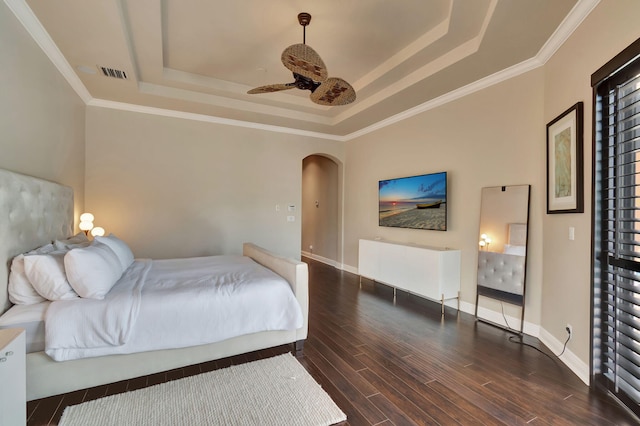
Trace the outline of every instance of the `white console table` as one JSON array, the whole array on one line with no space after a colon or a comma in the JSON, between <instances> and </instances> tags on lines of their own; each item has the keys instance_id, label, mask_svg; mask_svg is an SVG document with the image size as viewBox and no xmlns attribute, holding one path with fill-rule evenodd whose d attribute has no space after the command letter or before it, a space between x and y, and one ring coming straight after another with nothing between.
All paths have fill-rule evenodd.
<instances>
[{"instance_id":1,"label":"white console table","mask_svg":"<svg viewBox=\"0 0 640 426\"><path fill-rule=\"evenodd\" d=\"M440 301L442 305L442 314L444 314L444 304L446 300L457 298L459 307L460 277L460 250L424 246L412 244L405 244L382 240L360 239L359 244L359 260L358 271L360 276L389 285L394 288L394 299L396 288L436 301Z\"/></svg>"}]
</instances>

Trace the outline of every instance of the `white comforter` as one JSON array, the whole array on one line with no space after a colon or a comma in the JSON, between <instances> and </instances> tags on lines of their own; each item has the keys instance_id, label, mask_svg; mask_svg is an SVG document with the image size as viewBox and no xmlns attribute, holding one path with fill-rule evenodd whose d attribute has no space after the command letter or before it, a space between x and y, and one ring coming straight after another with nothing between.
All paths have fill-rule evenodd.
<instances>
[{"instance_id":1,"label":"white comforter","mask_svg":"<svg viewBox=\"0 0 640 426\"><path fill-rule=\"evenodd\" d=\"M162 260L137 260L129 267L104 300L80 299L52 302L46 313L46 353L56 361L106 355L185 347L211 343L246 334L270 330L294 330L304 325L301 309L288 282L278 275L247 257L239 256L214 256L210 257Z\"/></svg>"}]
</instances>

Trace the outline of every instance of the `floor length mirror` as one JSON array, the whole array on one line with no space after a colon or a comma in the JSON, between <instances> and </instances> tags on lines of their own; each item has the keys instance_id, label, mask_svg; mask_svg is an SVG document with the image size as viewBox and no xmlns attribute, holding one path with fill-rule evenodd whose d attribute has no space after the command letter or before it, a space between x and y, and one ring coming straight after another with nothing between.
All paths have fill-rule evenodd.
<instances>
[{"instance_id":1,"label":"floor length mirror","mask_svg":"<svg viewBox=\"0 0 640 426\"><path fill-rule=\"evenodd\" d=\"M524 320L525 290L530 191L530 185L513 185L511 186L487 187L482 189L479 235L478 242L478 267L475 317L479 320L490 322L478 316L478 307L484 297L497 300L521 307L520 333L522 333ZM503 328L510 327L492 323Z\"/></svg>"}]
</instances>

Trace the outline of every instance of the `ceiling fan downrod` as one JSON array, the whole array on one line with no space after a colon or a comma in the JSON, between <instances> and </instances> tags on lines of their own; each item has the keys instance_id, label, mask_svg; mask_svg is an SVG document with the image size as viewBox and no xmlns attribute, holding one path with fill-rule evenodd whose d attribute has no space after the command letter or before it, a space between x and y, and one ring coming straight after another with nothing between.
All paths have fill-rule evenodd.
<instances>
[{"instance_id":1,"label":"ceiling fan downrod","mask_svg":"<svg viewBox=\"0 0 640 426\"><path fill-rule=\"evenodd\" d=\"M311 15L309 13L303 12L298 14L298 20L300 25L303 26L303 44L306 44L306 26L309 25L311 19Z\"/></svg>"}]
</instances>

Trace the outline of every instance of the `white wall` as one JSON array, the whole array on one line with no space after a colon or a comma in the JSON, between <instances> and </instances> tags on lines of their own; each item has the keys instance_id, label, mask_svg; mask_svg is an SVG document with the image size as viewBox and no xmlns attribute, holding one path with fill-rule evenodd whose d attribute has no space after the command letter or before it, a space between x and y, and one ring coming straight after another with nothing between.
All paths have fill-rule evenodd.
<instances>
[{"instance_id":1,"label":"white wall","mask_svg":"<svg viewBox=\"0 0 640 426\"><path fill-rule=\"evenodd\" d=\"M344 143L279 133L95 107L87 107L87 122L86 207L97 217L95 222L129 242L136 256L158 258L179 257L241 252L242 242L251 241L284 255L300 258L301 226L302 160L309 155L321 152L341 160L344 156ZM296 212L288 212L287 205L295 205ZM289 215L295 216L295 222L286 221Z\"/></svg>"},{"instance_id":2,"label":"white wall","mask_svg":"<svg viewBox=\"0 0 640 426\"><path fill-rule=\"evenodd\" d=\"M0 167L9 170L69 185L74 188L76 223L84 204L84 135L85 127L84 114L85 108L84 104L4 3L0 2L0 95Z\"/></svg>"}]
</instances>

